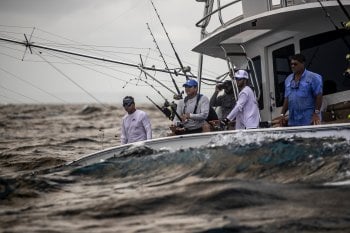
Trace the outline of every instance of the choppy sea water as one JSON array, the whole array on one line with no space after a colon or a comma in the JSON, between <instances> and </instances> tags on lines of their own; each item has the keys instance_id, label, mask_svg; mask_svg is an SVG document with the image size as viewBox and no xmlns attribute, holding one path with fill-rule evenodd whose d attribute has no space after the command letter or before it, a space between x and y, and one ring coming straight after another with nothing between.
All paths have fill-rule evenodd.
<instances>
[{"instance_id":1,"label":"choppy sea water","mask_svg":"<svg viewBox=\"0 0 350 233\"><path fill-rule=\"evenodd\" d=\"M175 151L153 151L145 147L134 148L120 156L101 163L79 167L69 167L64 164L98 150L119 144L118 136L120 124L119 118L124 114L122 109L111 106L107 108L81 105L37 105L15 106L0 106L1 117L0 126L0 232L350 232L350 142L340 138L275 138L263 137L242 139L232 143L228 140L215 146ZM151 107L143 109L151 116L155 137L163 136L170 122L156 110Z\"/></svg>"}]
</instances>

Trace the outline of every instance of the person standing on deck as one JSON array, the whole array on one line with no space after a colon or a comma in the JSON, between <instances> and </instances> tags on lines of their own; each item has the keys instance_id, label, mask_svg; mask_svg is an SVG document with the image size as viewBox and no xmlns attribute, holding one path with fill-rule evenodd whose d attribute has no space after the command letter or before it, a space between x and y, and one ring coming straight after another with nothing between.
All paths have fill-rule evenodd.
<instances>
[{"instance_id":1,"label":"person standing on deck","mask_svg":"<svg viewBox=\"0 0 350 233\"><path fill-rule=\"evenodd\" d=\"M152 139L152 130L150 121L147 114L144 111L136 109L134 99L132 96L126 96L123 100L123 106L127 114L122 118L121 135L121 144L124 144L151 139Z\"/></svg>"},{"instance_id":2,"label":"person standing on deck","mask_svg":"<svg viewBox=\"0 0 350 233\"><path fill-rule=\"evenodd\" d=\"M228 80L226 80L226 81L217 85L216 84L215 90L210 100L210 106L213 107L221 107L220 118L221 120L226 118L233 108L235 104L235 99L233 90L232 81ZM219 92L221 91L224 90L224 92L222 95L218 96Z\"/></svg>"},{"instance_id":3,"label":"person standing on deck","mask_svg":"<svg viewBox=\"0 0 350 233\"><path fill-rule=\"evenodd\" d=\"M209 100L206 96L198 94L198 85L197 81L193 79L189 79L182 85L185 87L185 91L187 96L183 99L178 102L177 107L177 111L176 109L177 115L181 118L180 120L177 116L174 118L173 125L169 126L174 135L186 134L197 133L203 132L203 126L207 125L206 120L208 116L209 112Z\"/></svg>"},{"instance_id":4,"label":"person standing on deck","mask_svg":"<svg viewBox=\"0 0 350 233\"><path fill-rule=\"evenodd\" d=\"M322 97L323 87L322 76L316 73L309 71L305 68L305 57L301 54L296 54L290 57L290 62L291 68L293 73L288 76L285 81L285 97L281 113L281 125L285 125L285 115L288 109L289 112L288 126L301 126L314 124L317 125L321 123L321 115L320 110L322 103Z\"/></svg>"},{"instance_id":5,"label":"person standing on deck","mask_svg":"<svg viewBox=\"0 0 350 233\"><path fill-rule=\"evenodd\" d=\"M254 93L251 87L247 85L248 83L248 75L247 71L243 70L238 70L234 75L235 80L236 80L239 91L238 99L235 106L224 121L226 124L236 118L235 129L247 129L258 128L260 119L260 115L257 101Z\"/></svg>"}]
</instances>

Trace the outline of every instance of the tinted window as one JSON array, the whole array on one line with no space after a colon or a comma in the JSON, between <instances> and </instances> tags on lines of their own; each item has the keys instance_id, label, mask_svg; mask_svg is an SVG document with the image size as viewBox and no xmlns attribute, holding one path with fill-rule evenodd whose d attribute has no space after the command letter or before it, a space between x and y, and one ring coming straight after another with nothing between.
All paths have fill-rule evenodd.
<instances>
[{"instance_id":1,"label":"tinted window","mask_svg":"<svg viewBox=\"0 0 350 233\"><path fill-rule=\"evenodd\" d=\"M343 75L348 65L345 58L350 50L350 36L348 31L343 29L342 30L338 30L320 34L300 40L301 53L306 57L306 68L311 71L321 74L324 82L324 95L340 91L350 90L350 78Z\"/></svg>"},{"instance_id":2,"label":"tinted window","mask_svg":"<svg viewBox=\"0 0 350 233\"><path fill-rule=\"evenodd\" d=\"M294 45L292 44L291 44L273 51L272 53L273 61L274 85L275 83L275 94L276 106L279 107L283 105L284 97L284 82L287 76L292 73L289 63L289 57L295 53Z\"/></svg>"},{"instance_id":3,"label":"tinted window","mask_svg":"<svg viewBox=\"0 0 350 233\"><path fill-rule=\"evenodd\" d=\"M260 98L258 100L259 108L261 111L264 107L263 96L262 79L261 61L261 57L259 56L253 58L252 59L254 66L258 82L258 84L260 88ZM252 67L249 68L252 70Z\"/></svg>"}]
</instances>

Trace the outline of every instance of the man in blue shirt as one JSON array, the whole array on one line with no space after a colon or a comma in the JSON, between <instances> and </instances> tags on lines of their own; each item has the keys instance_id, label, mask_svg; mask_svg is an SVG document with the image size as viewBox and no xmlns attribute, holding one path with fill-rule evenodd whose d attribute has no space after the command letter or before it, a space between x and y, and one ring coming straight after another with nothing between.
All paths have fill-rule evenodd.
<instances>
[{"instance_id":1,"label":"man in blue shirt","mask_svg":"<svg viewBox=\"0 0 350 233\"><path fill-rule=\"evenodd\" d=\"M282 121L284 121L284 117L287 110L289 111L288 126L301 126L314 124L315 125L320 124L321 120L321 115L320 110L322 103L322 93L323 87L322 76L307 70L305 67L305 57L301 54L296 54L291 57L291 61L290 63L293 73L288 76L285 81L285 97L281 113Z\"/></svg>"}]
</instances>

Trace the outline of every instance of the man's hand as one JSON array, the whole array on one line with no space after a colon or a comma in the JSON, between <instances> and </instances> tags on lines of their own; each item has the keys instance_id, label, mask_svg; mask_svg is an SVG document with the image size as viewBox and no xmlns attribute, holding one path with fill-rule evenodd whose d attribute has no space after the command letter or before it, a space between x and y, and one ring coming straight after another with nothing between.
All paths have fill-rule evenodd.
<instances>
[{"instance_id":1,"label":"man's hand","mask_svg":"<svg viewBox=\"0 0 350 233\"><path fill-rule=\"evenodd\" d=\"M230 121L230 120L226 118L222 120L221 123L226 126L227 126Z\"/></svg>"},{"instance_id":2,"label":"man's hand","mask_svg":"<svg viewBox=\"0 0 350 233\"><path fill-rule=\"evenodd\" d=\"M315 113L313 113L312 120L312 124L315 125L320 125L321 123L319 114Z\"/></svg>"},{"instance_id":3,"label":"man's hand","mask_svg":"<svg viewBox=\"0 0 350 233\"><path fill-rule=\"evenodd\" d=\"M181 117L182 122L186 122L189 118L190 120L190 113L184 113L186 114L182 114Z\"/></svg>"}]
</instances>

